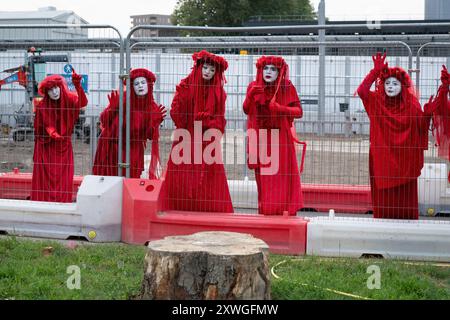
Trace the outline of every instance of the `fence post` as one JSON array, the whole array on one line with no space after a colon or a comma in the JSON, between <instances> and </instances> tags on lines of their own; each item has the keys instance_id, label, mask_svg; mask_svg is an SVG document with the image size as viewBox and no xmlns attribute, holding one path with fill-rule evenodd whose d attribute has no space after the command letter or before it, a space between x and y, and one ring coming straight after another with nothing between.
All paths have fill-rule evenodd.
<instances>
[{"instance_id":1,"label":"fence post","mask_svg":"<svg viewBox=\"0 0 450 320\"><path fill-rule=\"evenodd\" d=\"M346 110L344 114L345 118L345 137L349 138L352 132L351 114L350 107L350 95L351 97L350 88L351 66L351 61L350 57L346 56L345 59L345 86L344 84L345 90L345 103L348 105L348 109Z\"/></svg>"},{"instance_id":2,"label":"fence post","mask_svg":"<svg viewBox=\"0 0 450 320\"><path fill-rule=\"evenodd\" d=\"M324 133L324 124L323 124L325 112L325 89L326 81L325 77L326 71L325 65L326 61L325 57L326 53L326 46L322 44L319 47L319 78L318 84L319 88L318 93L319 93L318 102L318 135L322 136ZM318 11L319 17L318 21L319 25L325 25L326 21L325 12L325 0L320 1ZM325 29L319 29L319 42L325 42Z\"/></svg>"}]
</instances>

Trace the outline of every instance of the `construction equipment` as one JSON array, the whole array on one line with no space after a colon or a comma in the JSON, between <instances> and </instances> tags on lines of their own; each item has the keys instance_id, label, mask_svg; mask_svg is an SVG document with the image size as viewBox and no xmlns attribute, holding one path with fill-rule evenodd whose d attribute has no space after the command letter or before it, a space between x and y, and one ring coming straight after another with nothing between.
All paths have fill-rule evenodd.
<instances>
[{"instance_id":1,"label":"construction equipment","mask_svg":"<svg viewBox=\"0 0 450 320\"><path fill-rule=\"evenodd\" d=\"M3 85L17 83L25 88L25 103L21 106L19 110L15 111L15 117L16 123L14 128L10 131L10 135L14 141L32 140L34 131L33 126L33 115L35 105L43 98L39 96L38 89L39 84L46 76L46 63L68 63L69 61L68 55L43 55L41 50L33 47L28 50L28 56L24 65L4 70L3 73L13 73L5 78L0 80L0 90Z\"/></svg>"}]
</instances>

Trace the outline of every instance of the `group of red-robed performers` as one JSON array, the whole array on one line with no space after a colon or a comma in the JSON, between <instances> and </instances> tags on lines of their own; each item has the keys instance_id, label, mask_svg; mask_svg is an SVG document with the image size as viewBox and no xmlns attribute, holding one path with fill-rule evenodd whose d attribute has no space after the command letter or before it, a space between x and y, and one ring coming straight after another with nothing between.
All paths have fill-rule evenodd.
<instances>
[{"instance_id":1,"label":"group of red-robed performers","mask_svg":"<svg viewBox=\"0 0 450 320\"><path fill-rule=\"evenodd\" d=\"M369 155L370 181L375 218L418 219L417 180L423 166L424 152L428 146L428 134L431 118L440 155L449 159L450 127L448 93L449 76L446 67L442 71L442 84L435 99L431 98L422 110L408 74L402 68L388 68L385 55L378 54L373 57L374 67L362 82L357 91L366 109L370 122L370 150ZM190 74L177 85L170 114L176 128L173 135L174 140L163 180L164 210L172 210L215 212L234 212L221 154L220 142L225 129L225 72L229 65L224 58L204 50L193 54L194 65ZM282 57L264 56L257 60L256 80L249 84L242 111L248 116L247 126L249 139L247 154L248 167L255 171L258 194L258 212L264 215L294 215L304 206L296 150L297 139L293 123L294 119L303 117L299 96L289 79L289 68ZM73 174L73 158L70 137L80 108L86 106L87 100L79 83L79 75L73 74L77 95L69 93L63 79L56 76L49 77L39 86L44 98L36 110L36 142L32 200L70 202ZM130 90L130 170L132 178L139 178L144 168L144 156L147 140L152 140L152 150L148 179L157 179L156 169L159 161L159 126L166 116L166 109L153 100L153 86L157 77L147 69L133 69L130 74L132 86ZM108 95L109 104L100 116L101 130L92 174L118 176L119 99L117 90ZM52 97L52 89L60 87L61 97ZM121 132L125 138L125 118ZM267 154L272 154L271 162L267 162ZM371 91L371 86L375 82L375 91ZM121 152L125 156L125 142Z\"/></svg>"}]
</instances>

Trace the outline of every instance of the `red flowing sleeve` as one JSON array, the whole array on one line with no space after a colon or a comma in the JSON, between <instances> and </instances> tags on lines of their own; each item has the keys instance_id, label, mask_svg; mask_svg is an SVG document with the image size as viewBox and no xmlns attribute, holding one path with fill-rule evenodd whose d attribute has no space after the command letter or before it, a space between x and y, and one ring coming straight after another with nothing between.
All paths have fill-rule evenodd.
<instances>
[{"instance_id":1,"label":"red flowing sleeve","mask_svg":"<svg viewBox=\"0 0 450 320\"><path fill-rule=\"evenodd\" d=\"M188 116L188 112L187 108L188 106L188 98L189 92L187 83L183 80L176 88L176 92L171 106L170 115L175 124L177 128L187 128Z\"/></svg>"},{"instance_id":2,"label":"red flowing sleeve","mask_svg":"<svg viewBox=\"0 0 450 320\"><path fill-rule=\"evenodd\" d=\"M163 120L163 118L158 105L153 101L151 105L151 109L150 113L147 113L148 118L146 122L147 130L146 135L147 139L152 140L154 139L154 135L156 131L159 127Z\"/></svg>"},{"instance_id":3,"label":"red flowing sleeve","mask_svg":"<svg viewBox=\"0 0 450 320\"><path fill-rule=\"evenodd\" d=\"M75 106L79 109L81 109L87 106L88 102L88 100L86 95L81 85L77 85L79 86L76 86L77 97L75 102Z\"/></svg>"},{"instance_id":4,"label":"red flowing sleeve","mask_svg":"<svg viewBox=\"0 0 450 320\"><path fill-rule=\"evenodd\" d=\"M287 106L280 106L279 111L281 114L287 116L290 122L292 123L294 119L298 118L302 118L303 114L303 111L301 105L300 99L299 99L297 91L292 83L289 82L289 101Z\"/></svg>"},{"instance_id":5,"label":"red flowing sleeve","mask_svg":"<svg viewBox=\"0 0 450 320\"><path fill-rule=\"evenodd\" d=\"M433 133L435 137L437 145L439 146L439 157L446 159L450 159L450 102L448 99L449 86L448 83L443 83L439 88L436 98L433 102L436 106L435 111L433 114Z\"/></svg>"},{"instance_id":6,"label":"red flowing sleeve","mask_svg":"<svg viewBox=\"0 0 450 320\"><path fill-rule=\"evenodd\" d=\"M357 93L361 99L366 110L368 115L372 115L374 110L372 110L373 100L374 102L375 97L375 93L370 90L373 84L376 80L378 76L376 71L375 70L371 70L360 85L359 86L357 90Z\"/></svg>"},{"instance_id":7,"label":"red flowing sleeve","mask_svg":"<svg viewBox=\"0 0 450 320\"><path fill-rule=\"evenodd\" d=\"M448 118L450 111L449 113L448 106L448 101L449 85L448 83L444 83L439 87L435 102L437 105L437 113L441 115L446 115Z\"/></svg>"},{"instance_id":8,"label":"red flowing sleeve","mask_svg":"<svg viewBox=\"0 0 450 320\"><path fill-rule=\"evenodd\" d=\"M247 88L246 97L243 104L243 110L246 115L254 114L256 110L256 104L254 100L249 94L249 93L251 89L255 84L255 82L251 82Z\"/></svg>"},{"instance_id":9,"label":"red flowing sleeve","mask_svg":"<svg viewBox=\"0 0 450 320\"><path fill-rule=\"evenodd\" d=\"M205 120L203 120L203 127L206 128L214 128L219 130L223 133L224 133L226 125L225 112L226 98L227 98L226 92L222 89L218 100L218 104L216 107L215 114Z\"/></svg>"}]
</instances>

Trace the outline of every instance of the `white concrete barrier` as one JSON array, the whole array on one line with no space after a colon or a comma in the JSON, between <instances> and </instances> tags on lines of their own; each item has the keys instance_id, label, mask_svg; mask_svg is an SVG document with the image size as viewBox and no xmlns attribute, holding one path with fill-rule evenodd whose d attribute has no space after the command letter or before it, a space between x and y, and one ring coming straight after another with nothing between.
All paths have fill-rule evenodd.
<instances>
[{"instance_id":1,"label":"white concrete barrier","mask_svg":"<svg viewBox=\"0 0 450 320\"><path fill-rule=\"evenodd\" d=\"M314 217L309 219L307 235L307 254L312 255L336 257L354 257L358 258L364 255L380 255L386 258L392 258L406 260L435 261L443 261L450 262L450 221L420 220L398 220L363 218L337 217Z\"/></svg>"},{"instance_id":2,"label":"white concrete barrier","mask_svg":"<svg viewBox=\"0 0 450 320\"><path fill-rule=\"evenodd\" d=\"M0 230L8 234L14 235L60 239L66 239L70 237L83 237L91 241L100 242L120 241L121 235L122 193L123 178L115 177L85 176L78 192L76 203L63 204L59 203L0 199Z\"/></svg>"},{"instance_id":3,"label":"white concrete barrier","mask_svg":"<svg viewBox=\"0 0 450 320\"><path fill-rule=\"evenodd\" d=\"M419 210L421 215L425 215L432 216L438 213L450 213L450 188L448 188L447 169L447 165L443 163L425 163L418 181L418 190Z\"/></svg>"}]
</instances>

